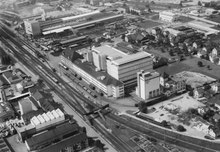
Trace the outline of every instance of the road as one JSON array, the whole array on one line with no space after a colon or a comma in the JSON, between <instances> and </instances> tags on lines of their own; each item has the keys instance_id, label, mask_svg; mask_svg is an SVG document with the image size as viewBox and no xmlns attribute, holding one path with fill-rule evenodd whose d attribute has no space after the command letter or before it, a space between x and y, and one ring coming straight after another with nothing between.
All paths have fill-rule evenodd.
<instances>
[{"instance_id":1,"label":"road","mask_svg":"<svg viewBox=\"0 0 220 152\"><path fill-rule=\"evenodd\" d=\"M214 143L211 141L199 139L184 135L164 128L151 123L144 123L135 119L130 117L129 119L119 118L121 117L111 114L110 114L105 117L117 122L122 125L138 132L141 133L151 136L155 138L163 140L165 137L168 142L176 144L176 145L191 149L202 152L215 152L220 151L220 147L218 143ZM41 68L46 69L46 72L51 76L55 77L59 81L61 85L58 89L56 93L61 96L65 96L62 98L67 100L70 105L77 109L81 106L77 107L79 104L71 102L68 101L69 97L67 96L75 96L72 98L77 98L77 99L92 105L98 107L98 105L96 105L83 96L78 92L72 88L61 79L60 79L58 75L54 73L43 64L26 50L21 46L22 42L18 43L15 39L13 43L18 47L19 47L23 54L27 54L36 64L37 65L41 66ZM103 128L100 132L104 131L103 135L111 142L117 147L117 144L120 144L120 147L118 147L119 151L124 151L128 152L130 148L124 143L118 139L118 141L113 140L114 137L111 136L109 132L108 132L104 129ZM48 80L44 75L41 77L44 77L45 81L50 84L52 80ZM94 123L100 126L95 128L99 131L101 126L96 123ZM8 37L8 36L3 30L4 35L12 40L12 38ZM38 68L31 68L37 70L38 69L37 72L40 72ZM64 95L62 94L63 90L65 90ZM78 110L81 115L83 113L79 110ZM61 86L62 90L59 90ZM24 60L23 58L20 60ZM12 49L13 50L13 46Z\"/></svg>"},{"instance_id":2,"label":"road","mask_svg":"<svg viewBox=\"0 0 220 152\"><path fill-rule=\"evenodd\" d=\"M88 100L71 87L69 84L62 80L57 74L53 72L46 66L33 56L35 54L32 54L24 48L24 43L20 41L21 42L16 42L16 40L9 37L8 36L5 32L1 30L1 34L5 36L4 37L3 39L1 36L1 41L9 48L13 51L14 55L29 68L35 73L39 75L47 84L50 88L52 88L54 92L70 106L75 109L75 110L86 122L86 118L83 118L83 114L86 113L80 101ZM99 132L104 135L105 138L112 143L117 150L123 152L127 152L132 151L122 140L115 137L109 132L106 129L99 125L99 121L95 120L93 121L94 125L93 127ZM52 80L53 78L57 79L57 80L61 83L57 84ZM10 39L5 39L5 37L8 38Z\"/></svg>"}]
</instances>

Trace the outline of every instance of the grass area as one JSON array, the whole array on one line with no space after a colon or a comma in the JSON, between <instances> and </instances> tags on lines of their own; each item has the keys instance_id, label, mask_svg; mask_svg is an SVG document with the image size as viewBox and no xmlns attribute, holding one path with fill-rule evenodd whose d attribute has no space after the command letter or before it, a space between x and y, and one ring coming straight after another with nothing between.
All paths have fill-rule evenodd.
<instances>
[{"instance_id":1,"label":"grass area","mask_svg":"<svg viewBox=\"0 0 220 152\"><path fill-rule=\"evenodd\" d=\"M211 18L212 17L208 17L205 19L212 21L219 23L220 23L220 15L216 15L214 16Z\"/></svg>"},{"instance_id":2,"label":"grass area","mask_svg":"<svg viewBox=\"0 0 220 152\"><path fill-rule=\"evenodd\" d=\"M160 73L166 72L167 74L172 75L176 74L180 72L189 70L190 68L190 66L184 64L180 62L180 63L169 64L168 66L161 67L155 70L158 71Z\"/></svg>"},{"instance_id":3,"label":"grass area","mask_svg":"<svg viewBox=\"0 0 220 152\"><path fill-rule=\"evenodd\" d=\"M180 16L179 19L180 22L184 23L189 22L195 20L193 18L182 16Z\"/></svg>"},{"instance_id":4,"label":"grass area","mask_svg":"<svg viewBox=\"0 0 220 152\"><path fill-rule=\"evenodd\" d=\"M181 62L177 62L170 65L166 66L156 69L157 71L161 73L161 72L165 72L171 75L184 71L189 71L201 73L208 76L216 79L220 79L220 66L214 64L209 61L198 58L190 58ZM203 67L199 67L198 65L198 61L202 61L204 66ZM207 66L209 65L211 69L212 70L208 70Z\"/></svg>"},{"instance_id":5,"label":"grass area","mask_svg":"<svg viewBox=\"0 0 220 152\"><path fill-rule=\"evenodd\" d=\"M147 28L145 29L155 27L163 24L161 23L150 20L146 20L146 21L136 24L142 28Z\"/></svg>"}]
</instances>

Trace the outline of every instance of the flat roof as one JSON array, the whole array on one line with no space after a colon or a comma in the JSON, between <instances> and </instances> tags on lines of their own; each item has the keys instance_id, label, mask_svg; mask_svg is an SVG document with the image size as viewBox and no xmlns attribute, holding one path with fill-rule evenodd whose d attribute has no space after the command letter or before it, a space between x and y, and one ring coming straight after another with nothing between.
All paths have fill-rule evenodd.
<instances>
[{"instance_id":1,"label":"flat roof","mask_svg":"<svg viewBox=\"0 0 220 152\"><path fill-rule=\"evenodd\" d=\"M151 72L146 72L146 70L143 74L142 72L142 78L143 76L149 79L156 78L154 77L159 77L161 75L159 73L155 71Z\"/></svg>"},{"instance_id":2,"label":"flat roof","mask_svg":"<svg viewBox=\"0 0 220 152\"><path fill-rule=\"evenodd\" d=\"M92 12L79 15L66 17L62 18L60 18L64 21L72 20L84 17L91 15L97 14L101 12L98 10L97 10Z\"/></svg>"},{"instance_id":3,"label":"flat roof","mask_svg":"<svg viewBox=\"0 0 220 152\"><path fill-rule=\"evenodd\" d=\"M94 51L101 55L105 55L110 59L111 59L113 64L119 65L134 61L140 59L147 58L151 56L152 55L146 52L138 52L134 54L127 54L118 49L117 49L114 47L107 45L103 45L105 46L101 46L99 47L93 48L93 52Z\"/></svg>"},{"instance_id":4,"label":"flat roof","mask_svg":"<svg viewBox=\"0 0 220 152\"><path fill-rule=\"evenodd\" d=\"M100 82L106 86L109 85L120 86L124 84L120 81L112 77L106 72L100 71L96 71L96 67L90 63L88 62L83 62L83 63L78 59L73 62L73 63L81 69L87 73L92 77ZM101 77L104 77L104 79L101 79Z\"/></svg>"},{"instance_id":5,"label":"flat roof","mask_svg":"<svg viewBox=\"0 0 220 152\"><path fill-rule=\"evenodd\" d=\"M79 24L67 26L51 30L45 31L44 30L43 35L45 35L53 33L58 33L62 32L67 29L71 29L72 27L72 29L79 28L85 26L96 24L103 21L115 18L123 17L123 15L121 14L117 15L112 16L99 19L98 19L92 21Z\"/></svg>"},{"instance_id":6,"label":"flat roof","mask_svg":"<svg viewBox=\"0 0 220 152\"><path fill-rule=\"evenodd\" d=\"M108 45L103 45L105 46L96 47L95 46L92 50L101 55L107 55L109 59L110 58L112 60L114 60L118 58L122 58L128 55L128 54L125 53L115 48Z\"/></svg>"}]
</instances>

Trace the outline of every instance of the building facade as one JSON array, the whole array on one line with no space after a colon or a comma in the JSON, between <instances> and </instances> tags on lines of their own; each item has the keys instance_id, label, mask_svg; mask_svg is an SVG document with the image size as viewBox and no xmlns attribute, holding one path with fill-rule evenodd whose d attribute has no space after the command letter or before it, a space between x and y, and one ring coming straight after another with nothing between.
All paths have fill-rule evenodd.
<instances>
[{"instance_id":1,"label":"building facade","mask_svg":"<svg viewBox=\"0 0 220 152\"><path fill-rule=\"evenodd\" d=\"M37 21L31 20L33 21L25 20L24 23L25 28L25 32L30 35L37 35L41 34L41 28L39 22Z\"/></svg>"},{"instance_id":2,"label":"building facade","mask_svg":"<svg viewBox=\"0 0 220 152\"><path fill-rule=\"evenodd\" d=\"M122 81L126 87L132 86L137 84L137 72L141 70L151 71L153 67L153 62L151 57L149 53L144 52L132 53L128 51L129 52L124 52L117 48L108 45L99 47L92 49L93 55L93 59L94 65L102 70L106 70L109 75L110 75L116 79Z\"/></svg>"},{"instance_id":3,"label":"building facade","mask_svg":"<svg viewBox=\"0 0 220 152\"><path fill-rule=\"evenodd\" d=\"M160 74L158 72L154 71L155 72L151 72L143 71L143 70L137 73L137 84L138 84L136 92L139 97L145 100L148 99L152 98L157 97L161 94L160 89Z\"/></svg>"},{"instance_id":4,"label":"building facade","mask_svg":"<svg viewBox=\"0 0 220 152\"><path fill-rule=\"evenodd\" d=\"M173 22L177 20L178 19L178 15L175 14L171 12L165 11L161 11L163 12L159 12L159 19L164 21L167 22Z\"/></svg>"},{"instance_id":5,"label":"building facade","mask_svg":"<svg viewBox=\"0 0 220 152\"><path fill-rule=\"evenodd\" d=\"M71 55L66 55L68 54L64 52L64 53L61 57L61 62L67 66L72 70L82 77L85 81L86 82L93 85L99 90L107 96L109 97L111 96L116 98L123 97L124 95L124 84L120 81L114 78L104 71L102 71L95 66L93 65L89 62L91 60L92 63L92 59L90 59L88 58L93 58L87 56L89 61L81 60L77 59L78 60L73 61ZM72 51L70 50L69 50L70 52Z\"/></svg>"}]
</instances>

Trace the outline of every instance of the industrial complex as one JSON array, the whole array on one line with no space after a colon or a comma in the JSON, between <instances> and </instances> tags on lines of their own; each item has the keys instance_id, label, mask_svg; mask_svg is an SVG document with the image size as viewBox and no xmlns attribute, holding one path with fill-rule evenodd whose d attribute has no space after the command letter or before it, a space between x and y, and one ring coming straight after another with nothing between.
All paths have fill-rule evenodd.
<instances>
[{"instance_id":1,"label":"industrial complex","mask_svg":"<svg viewBox=\"0 0 220 152\"><path fill-rule=\"evenodd\" d=\"M7 152L107 152L146 152L150 151L203 152L215 152L220 151L219 141L220 137L220 46L220 2L207 0L200 1L166 0L131 0L127 1L107 0L86 0L82 1L70 0L49 1L39 0L19 0L8 5L0 1L0 8L7 8L0 12L0 152Z\"/></svg>"},{"instance_id":2,"label":"industrial complex","mask_svg":"<svg viewBox=\"0 0 220 152\"><path fill-rule=\"evenodd\" d=\"M114 22L119 21L124 18L122 14L107 13L99 11L95 11L93 12L92 12L80 15L66 17L53 19L51 20L44 21L32 20L28 20L28 19L24 21L26 33L35 36L43 34L42 35L56 34L64 32L66 30L83 29L105 24Z\"/></svg>"}]
</instances>

